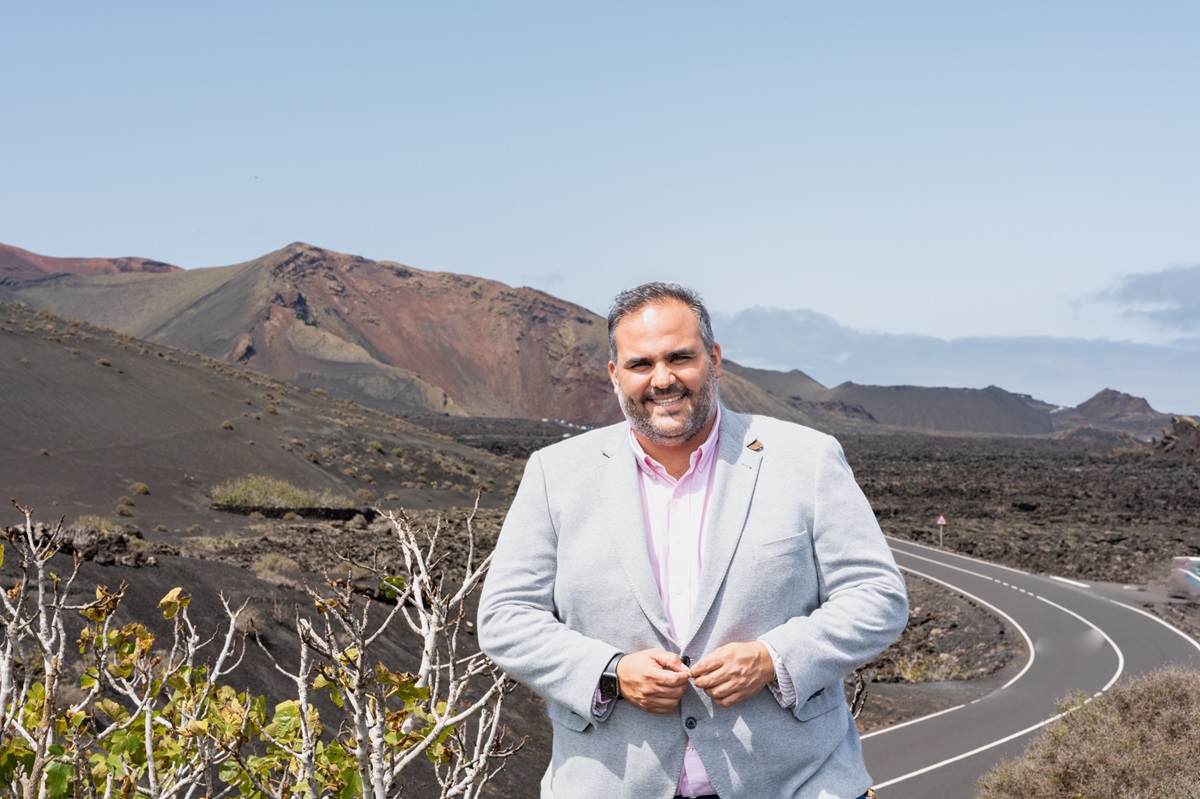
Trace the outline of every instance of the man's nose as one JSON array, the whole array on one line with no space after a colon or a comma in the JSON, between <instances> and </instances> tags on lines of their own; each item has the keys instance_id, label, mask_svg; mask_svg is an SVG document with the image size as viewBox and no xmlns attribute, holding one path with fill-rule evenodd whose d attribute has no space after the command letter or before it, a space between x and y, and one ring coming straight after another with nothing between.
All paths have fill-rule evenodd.
<instances>
[{"instance_id":1,"label":"man's nose","mask_svg":"<svg viewBox=\"0 0 1200 799\"><path fill-rule=\"evenodd\" d=\"M675 381L675 376L666 362L659 362L655 366L652 376L652 386L655 388L669 388Z\"/></svg>"}]
</instances>

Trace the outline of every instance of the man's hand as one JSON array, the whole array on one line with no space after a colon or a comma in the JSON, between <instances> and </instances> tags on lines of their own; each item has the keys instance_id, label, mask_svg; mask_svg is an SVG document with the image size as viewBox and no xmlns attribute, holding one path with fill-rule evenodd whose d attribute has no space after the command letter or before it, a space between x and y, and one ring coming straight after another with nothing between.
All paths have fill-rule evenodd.
<instances>
[{"instance_id":1,"label":"man's hand","mask_svg":"<svg viewBox=\"0 0 1200 799\"><path fill-rule=\"evenodd\" d=\"M696 687L701 688L719 706L730 707L758 693L775 677L774 664L769 652L763 643L755 641L723 645L701 659L691 667L690 674Z\"/></svg>"},{"instance_id":2,"label":"man's hand","mask_svg":"<svg viewBox=\"0 0 1200 799\"><path fill-rule=\"evenodd\" d=\"M668 713L676 708L688 684L689 674L678 655L661 649L650 649L626 654L617 662L617 673L622 697L640 709L652 713Z\"/></svg>"}]
</instances>

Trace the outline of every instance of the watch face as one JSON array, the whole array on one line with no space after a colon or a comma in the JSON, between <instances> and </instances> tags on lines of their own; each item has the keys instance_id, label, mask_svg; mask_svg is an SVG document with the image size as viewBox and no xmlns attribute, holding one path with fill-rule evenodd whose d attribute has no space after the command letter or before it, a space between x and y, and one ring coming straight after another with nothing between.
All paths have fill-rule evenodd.
<instances>
[{"instance_id":1,"label":"watch face","mask_svg":"<svg viewBox=\"0 0 1200 799\"><path fill-rule=\"evenodd\" d=\"M601 695L604 699L609 700L617 698L619 691L619 684L616 675L610 674L602 674L599 685Z\"/></svg>"}]
</instances>

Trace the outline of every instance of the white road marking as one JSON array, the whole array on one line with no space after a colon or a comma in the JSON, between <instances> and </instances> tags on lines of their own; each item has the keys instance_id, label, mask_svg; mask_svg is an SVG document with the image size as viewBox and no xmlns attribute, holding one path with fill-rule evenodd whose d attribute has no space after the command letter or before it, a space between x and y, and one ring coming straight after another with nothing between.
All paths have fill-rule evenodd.
<instances>
[{"instance_id":1,"label":"white road marking","mask_svg":"<svg viewBox=\"0 0 1200 799\"><path fill-rule=\"evenodd\" d=\"M1111 646L1118 659L1117 670L1102 690L1083 703L1089 703L1109 689L1120 677L1124 669L1124 654L1110 636L1092 622L1077 613L1041 596L1009 584L996 578L967 569L939 562L934 559L901 551L903 555L1011 587L1024 593L1072 616L1093 629ZM1068 710L1022 730L974 749L885 782L876 784L874 788L885 788L986 751L1038 730L1062 718L1074 710ZM1008 620L1024 636L1030 655L1029 660L1019 674L998 690L1003 690L1009 687L1026 673L1034 661L1034 648L1030 636L1011 616L993 605L947 582L908 568L899 567L903 570L941 584L961 595L985 605ZM861 736L864 739L960 709L963 705ZM1114 603L1139 612L1145 612L1114 601ZM964 556L959 557L981 563L985 562ZM1200 644L1186 636L1195 645L1200 649ZM1012 571L1020 571L1001 566Z\"/></svg>"},{"instance_id":2,"label":"white road marking","mask_svg":"<svg viewBox=\"0 0 1200 799\"><path fill-rule=\"evenodd\" d=\"M1054 575L1049 575L1049 579L1058 581L1063 583L1082 588L1091 588L1090 584L1069 579Z\"/></svg>"},{"instance_id":3,"label":"white road marking","mask_svg":"<svg viewBox=\"0 0 1200 799\"><path fill-rule=\"evenodd\" d=\"M1116 600L1110 599L1109 601L1116 605L1143 615L1166 627L1167 629L1183 638L1194 647L1200 650L1200 642L1182 630L1176 627L1165 620L1143 609L1126 604Z\"/></svg>"}]
</instances>

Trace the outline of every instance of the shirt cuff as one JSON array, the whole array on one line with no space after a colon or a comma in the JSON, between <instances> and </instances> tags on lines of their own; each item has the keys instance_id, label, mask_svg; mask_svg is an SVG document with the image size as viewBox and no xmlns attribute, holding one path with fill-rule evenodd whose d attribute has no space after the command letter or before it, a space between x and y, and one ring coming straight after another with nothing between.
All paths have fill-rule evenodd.
<instances>
[{"instance_id":1,"label":"shirt cuff","mask_svg":"<svg viewBox=\"0 0 1200 799\"><path fill-rule=\"evenodd\" d=\"M592 712L593 721L604 722L611 714L616 703L616 699L610 700L603 700L599 687L596 688L593 699Z\"/></svg>"},{"instance_id":2,"label":"shirt cuff","mask_svg":"<svg viewBox=\"0 0 1200 799\"><path fill-rule=\"evenodd\" d=\"M768 683L768 687L780 706L785 709L792 708L796 703L796 694L794 685L788 673L784 667L781 657L771 644L764 640L758 639L766 648L772 659L775 675L775 679Z\"/></svg>"}]
</instances>

